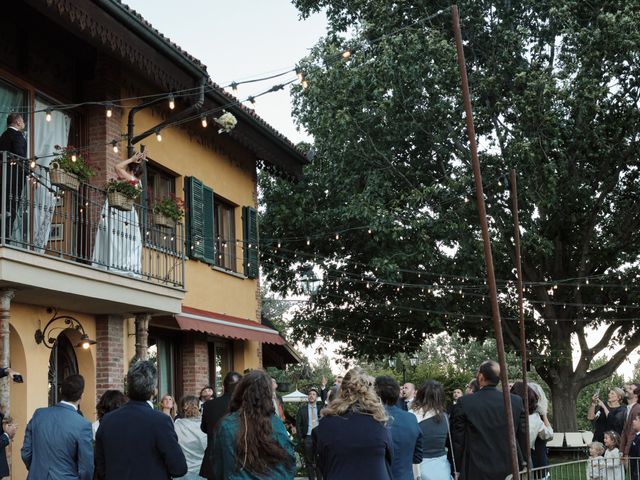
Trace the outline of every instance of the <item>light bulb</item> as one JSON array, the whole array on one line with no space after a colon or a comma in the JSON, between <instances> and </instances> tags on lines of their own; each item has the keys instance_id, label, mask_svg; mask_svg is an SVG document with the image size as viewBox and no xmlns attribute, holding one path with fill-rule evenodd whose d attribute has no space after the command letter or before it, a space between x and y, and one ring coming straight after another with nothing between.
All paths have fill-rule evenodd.
<instances>
[{"instance_id":1,"label":"light bulb","mask_svg":"<svg viewBox=\"0 0 640 480\"><path fill-rule=\"evenodd\" d=\"M71 158L72 162L76 162L77 158L76 154L74 154L76 153L72 154Z\"/></svg>"},{"instance_id":2,"label":"light bulb","mask_svg":"<svg viewBox=\"0 0 640 480\"><path fill-rule=\"evenodd\" d=\"M351 56L351 51L349 50L345 50L345 51L341 53L342 58L347 59Z\"/></svg>"},{"instance_id":3,"label":"light bulb","mask_svg":"<svg viewBox=\"0 0 640 480\"><path fill-rule=\"evenodd\" d=\"M52 110L46 110L46 114L45 119L47 122L50 122L52 118L51 111Z\"/></svg>"},{"instance_id":4,"label":"light bulb","mask_svg":"<svg viewBox=\"0 0 640 480\"><path fill-rule=\"evenodd\" d=\"M160 131L158 131L160 130L156 131L156 138L158 142L161 142L162 141L162 137Z\"/></svg>"},{"instance_id":5,"label":"light bulb","mask_svg":"<svg viewBox=\"0 0 640 480\"><path fill-rule=\"evenodd\" d=\"M202 116L201 123L203 128L207 128L208 125L206 116Z\"/></svg>"},{"instance_id":6,"label":"light bulb","mask_svg":"<svg viewBox=\"0 0 640 480\"><path fill-rule=\"evenodd\" d=\"M113 151L114 153L118 153L118 146L119 145L115 144L113 146Z\"/></svg>"},{"instance_id":7,"label":"light bulb","mask_svg":"<svg viewBox=\"0 0 640 480\"><path fill-rule=\"evenodd\" d=\"M37 163L33 160L32 162L31 160L30 166L32 169L35 168L36 164Z\"/></svg>"},{"instance_id":8,"label":"light bulb","mask_svg":"<svg viewBox=\"0 0 640 480\"><path fill-rule=\"evenodd\" d=\"M106 116L107 118L111 118L112 116L112 108L111 106L107 106L106 109Z\"/></svg>"},{"instance_id":9,"label":"light bulb","mask_svg":"<svg viewBox=\"0 0 640 480\"><path fill-rule=\"evenodd\" d=\"M175 109L175 100L173 95L171 94L169 97L169 107L171 110Z\"/></svg>"},{"instance_id":10,"label":"light bulb","mask_svg":"<svg viewBox=\"0 0 640 480\"><path fill-rule=\"evenodd\" d=\"M86 350L90 348L90 343L88 341L84 341L82 344L82 348Z\"/></svg>"}]
</instances>

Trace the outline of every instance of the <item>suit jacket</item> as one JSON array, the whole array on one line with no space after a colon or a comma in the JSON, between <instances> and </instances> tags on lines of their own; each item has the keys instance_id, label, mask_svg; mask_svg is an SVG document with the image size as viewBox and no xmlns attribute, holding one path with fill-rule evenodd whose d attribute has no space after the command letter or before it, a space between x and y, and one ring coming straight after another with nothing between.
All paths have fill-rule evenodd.
<instances>
[{"instance_id":1,"label":"suit jacket","mask_svg":"<svg viewBox=\"0 0 640 480\"><path fill-rule=\"evenodd\" d=\"M185 457L179 444L172 420L169 416L152 408L147 402L131 400L121 407L105 415L101 420L96 436L95 450L96 470L96 480L137 480L145 478L159 480L182 476L188 472Z\"/></svg>"},{"instance_id":2,"label":"suit jacket","mask_svg":"<svg viewBox=\"0 0 640 480\"><path fill-rule=\"evenodd\" d=\"M21 452L22 459L29 471L27 478L35 480L54 478L61 479L92 480L94 471L94 459L91 423L85 419L70 405L59 403L51 407L37 409L28 424L25 433L24 443Z\"/></svg>"},{"instance_id":3,"label":"suit jacket","mask_svg":"<svg viewBox=\"0 0 640 480\"><path fill-rule=\"evenodd\" d=\"M27 142L23 134L20 132L11 128L8 128L0 137L0 151L7 151L25 158L27 157Z\"/></svg>"},{"instance_id":4,"label":"suit jacket","mask_svg":"<svg viewBox=\"0 0 640 480\"><path fill-rule=\"evenodd\" d=\"M307 435L309 425L309 421L308 402L300 406L296 418L296 433L299 439L302 443ZM322 402L316 400L317 418L319 423L320 417L320 412L323 407Z\"/></svg>"},{"instance_id":5,"label":"suit jacket","mask_svg":"<svg viewBox=\"0 0 640 480\"><path fill-rule=\"evenodd\" d=\"M454 407L451 430L456 466L460 474L460 480L488 480L503 479L512 472L510 451L507 430L507 425L502 392L494 387L484 387L478 393L462 396ZM519 465L523 463L526 442L525 415L521 397L511 394L510 396L518 451Z\"/></svg>"},{"instance_id":6,"label":"suit jacket","mask_svg":"<svg viewBox=\"0 0 640 480\"><path fill-rule=\"evenodd\" d=\"M200 471L200 476L210 479L214 478L213 475L213 452L215 432L219 422L228 412L231 396L231 392L226 392L221 396L204 402L201 423L201 431L207 434L207 444Z\"/></svg>"},{"instance_id":7,"label":"suit jacket","mask_svg":"<svg viewBox=\"0 0 640 480\"><path fill-rule=\"evenodd\" d=\"M423 459L423 448L422 441L423 435L420 429L415 415L402 410L396 406L386 406L387 413L389 417L389 421L386 427L390 430L393 447L393 459L391 464L391 468L394 480L413 480L413 464L420 464Z\"/></svg>"},{"instance_id":8,"label":"suit jacket","mask_svg":"<svg viewBox=\"0 0 640 480\"><path fill-rule=\"evenodd\" d=\"M629 414L626 419L621 435L620 450L623 454L623 456L628 456L630 447L635 437L635 431L633 430L632 423L633 418L635 418L640 411L640 403L636 402L632 407Z\"/></svg>"}]
</instances>

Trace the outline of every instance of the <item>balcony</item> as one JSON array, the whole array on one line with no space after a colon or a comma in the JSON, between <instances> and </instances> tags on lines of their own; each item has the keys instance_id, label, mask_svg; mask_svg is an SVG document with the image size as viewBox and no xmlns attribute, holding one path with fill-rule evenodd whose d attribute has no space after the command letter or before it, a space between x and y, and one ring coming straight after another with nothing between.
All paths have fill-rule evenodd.
<instances>
[{"instance_id":1,"label":"balcony","mask_svg":"<svg viewBox=\"0 0 640 480\"><path fill-rule=\"evenodd\" d=\"M6 152L2 152L0 219L0 287L17 289L14 301L76 310L96 314L110 314L143 312L172 313L179 312L185 284L184 228L181 224L171 227L154 225L151 213L137 204L132 211L124 211L108 206L106 192L86 183L81 183L77 191L63 190L51 184L49 170Z\"/></svg>"}]
</instances>

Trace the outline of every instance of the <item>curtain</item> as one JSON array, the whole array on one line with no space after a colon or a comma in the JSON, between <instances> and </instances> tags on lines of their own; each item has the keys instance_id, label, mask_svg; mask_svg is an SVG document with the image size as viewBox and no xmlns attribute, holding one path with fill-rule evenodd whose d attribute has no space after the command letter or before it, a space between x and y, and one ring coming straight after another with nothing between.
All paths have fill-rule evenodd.
<instances>
[{"instance_id":1,"label":"curtain","mask_svg":"<svg viewBox=\"0 0 640 480\"><path fill-rule=\"evenodd\" d=\"M35 155L37 156L36 183L33 213L34 217L34 230L33 241L37 251L43 252L50 235L52 220L56 205L57 188L51 185L49 177L48 169L53 159L52 155L55 151L53 146L58 145L63 147L67 146L71 122L71 118L63 112L51 110L51 122L46 122L46 114L43 110L53 106L46 103L41 99L36 98L36 111L42 110L34 114L34 128L35 132L34 145Z\"/></svg>"},{"instance_id":2,"label":"curtain","mask_svg":"<svg viewBox=\"0 0 640 480\"><path fill-rule=\"evenodd\" d=\"M12 111L19 112L28 112L27 97L25 92L7 83L0 81L0 111L8 112ZM22 218L25 208L18 207L17 210L17 216L13 224L13 229L11 233L11 238L19 242L23 242L22 233ZM0 131L4 131L7 127L6 120L8 113L0 115ZM25 124L29 119L29 114L23 113ZM27 123L25 127L25 135L29 128ZM26 187L23 192L27 191ZM1 163L0 168L2 168Z\"/></svg>"}]
</instances>

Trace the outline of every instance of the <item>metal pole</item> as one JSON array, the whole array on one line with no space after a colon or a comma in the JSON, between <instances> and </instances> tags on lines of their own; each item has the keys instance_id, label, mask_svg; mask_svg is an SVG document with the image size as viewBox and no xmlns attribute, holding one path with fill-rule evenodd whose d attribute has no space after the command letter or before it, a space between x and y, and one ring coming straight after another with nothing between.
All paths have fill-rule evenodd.
<instances>
[{"instance_id":1,"label":"metal pole","mask_svg":"<svg viewBox=\"0 0 640 480\"><path fill-rule=\"evenodd\" d=\"M470 144L471 157L476 190L476 196L483 240L485 262L487 271L487 280L491 302L492 314L500 368L500 373L507 424L507 432L511 454L513 478L518 478L519 471L513 414L510 396L506 364L506 360L497 293L488 226L485 207L481 173L474 128L472 108L468 83L457 5L453 4L451 12L456 45L458 62L461 78L461 83L467 127L467 132Z\"/></svg>"},{"instance_id":2,"label":"metal pole","mask_svg":"<svg viewBox=\"0 0 640 480\"><path fill-rule=\"evenodd\" d=\"M525 394L524 396L525 422L525 431L529 432L529 405L528 390L527 367L527 358L526 345L523 291L523 279L522 274L519 214L517 195L517 177L515 169L512 169L510 179L511 191L512 209L514 228L515 261L516 265L519 318L520 346L522 369L522 375ZM531 448L529 435L527 433L526 437L527 479L531 480Z\"/></svg>"}]
</instances>

